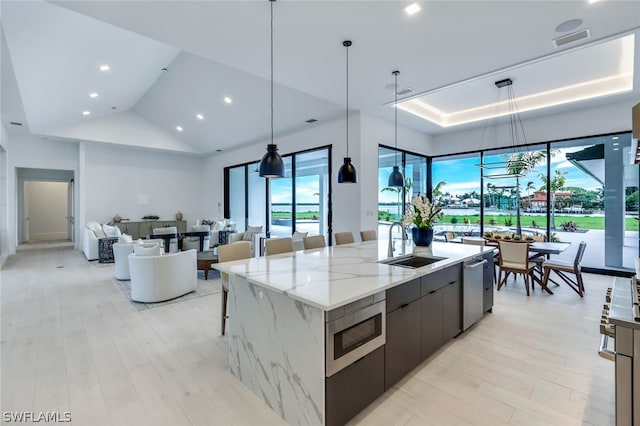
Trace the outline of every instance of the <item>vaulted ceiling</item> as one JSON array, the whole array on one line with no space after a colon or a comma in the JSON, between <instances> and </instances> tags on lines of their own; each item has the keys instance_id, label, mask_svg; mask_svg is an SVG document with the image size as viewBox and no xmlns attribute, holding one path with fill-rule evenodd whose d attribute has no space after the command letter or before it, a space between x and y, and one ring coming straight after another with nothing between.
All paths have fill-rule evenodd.
<instances>
[{"instance_id":1,"label":"vaulted ceiling","mask_svg":"<svg viewBox=\"0 0 640 426\"><path fill-rule=\"evenodd\" d=\"M0 8L3 32L2 55L2 121L9 132L23 131L52 138L136 145L197 154L227 150L269 137L270 98L269 0L256 1L54 1L2 1ZM636 1L436 1L419 1L423 9L411 17L404 12L405 1L333 1L281 0L274 3L274 124L277 135L311 126L306 120L328 121L345 115L346 38L354 42L349 51L350 107L393 121L393 70L400 70L397 87L414 89L399 99L432 102L448 114L481 107L493 101L494 81L509 77L514 81L514 92L523 98L584 83L631 69L627 84L618 93L604 91L597 97L533 110L523 115L553 114L566 110L640 99L640 57L640 2ZM481 125L481 120L448 128L405 111L398 111L399 124L433 135L466 126ZM588 28L591 37L557 48L551 43L554 38ZM573 19L579 20L557 31L558 25ZM10 125L10 121L24 122L22 128ZM100 71L99 66L109 64L109 71Z\"/></svg>"}]
</instances>

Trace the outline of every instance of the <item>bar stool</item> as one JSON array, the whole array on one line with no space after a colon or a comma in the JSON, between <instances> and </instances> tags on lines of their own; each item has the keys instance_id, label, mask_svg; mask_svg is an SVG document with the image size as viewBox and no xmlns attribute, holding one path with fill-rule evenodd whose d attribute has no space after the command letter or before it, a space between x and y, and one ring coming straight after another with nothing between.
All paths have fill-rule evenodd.
<instances>
[{"instance_id":1,"label":"bar stool","mask_svg":"<svg viewBox=\"0 0 640 426\"><path fill-rule=\"evenodd\" d=\"M341 245L345 244L354 243L354 238L352 232L348 231L346 232L341 232L335 233L335 239L336 245Z\"/></svg>"}]
</instances>

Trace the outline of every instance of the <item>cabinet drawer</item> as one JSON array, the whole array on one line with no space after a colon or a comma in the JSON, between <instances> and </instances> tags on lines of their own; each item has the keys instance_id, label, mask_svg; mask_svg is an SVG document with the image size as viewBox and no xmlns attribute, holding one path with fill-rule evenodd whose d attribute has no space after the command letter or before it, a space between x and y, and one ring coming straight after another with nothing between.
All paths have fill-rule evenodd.
<instances>
[{"instance_id":1,"label":"cabinet drawer","mask_svg":"<svg viewBox=\"0 0 640 426\"><path fill-rule=\"evenodd\" d=\"M402 306L406 305L420 297L421 280L419 278L397 286L386 291L386 312L388 313L393 311Z\"/></svg>"},{"instance_id":2,"label":"cabinet drawer","mask_svg":"<svg viewBox=\"0 0 640 426\"><path fill-rule=\"evenodd\" d=\"M439 271L437 271L421 277L421 295L425 295L433 291L443 287L453 282L461 280L461 264L457 264Z\"/></svg>"}]
</instances>

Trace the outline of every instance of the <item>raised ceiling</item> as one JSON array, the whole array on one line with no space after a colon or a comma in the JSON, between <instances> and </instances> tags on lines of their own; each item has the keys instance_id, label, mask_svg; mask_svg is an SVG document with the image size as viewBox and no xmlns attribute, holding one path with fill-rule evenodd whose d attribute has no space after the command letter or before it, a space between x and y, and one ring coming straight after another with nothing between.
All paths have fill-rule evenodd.
<instances>
[{"instance_id":1,"label":"raised ceiling","mask_svg":"<svg viewBox=\"0 0 640 426\"><path fill-rule=\"evenodd\" d=\"M2 104L4 126L8 121L24 120L26 128L36 134L58 138L138 145L145 134L154 136L143 143L155 143L160 148L193 153L209 153L248 144L269 136L269 1L198 1L2 2L0 7L6 45L3 49ZM631 63L635 71L640 58L640 1L602 1L590 5L587 1L424 1L420 12L410 17L403 12L404 1L282 1L274 3L275 132L282 133L310 126L304 121L313 117L321 122L343 116L345 101L345 39L354 40L350 52L350 107L393 121L393 93L384 87L393 82L392 70L400 69L399 86L436 96L439 107L449 112L481 105L492 99L494 77L508 68L518 95L548 90L550 80L568 85L585 80L585 73L596 75L611 62L605 54L596 55L598 60L570 60L559 52L581 51L583 46L603 46L617 36L635 34ZM640 73L634 73L632 90L603 98L577 101L527 114L542 114L640 98ZM591 38L557 49L552 44L558 24L576 18L584 21L578 29L590 28ZM426 133L442 133L449 129L401 111L398 123ZM519 65L532 62L539 68L529 76ZM550 54L562 66L544 68ZM106 74L97 69L104 61L112 67ZM97 98L88 97L95 90Z\"/></svg>"}]
</instances>

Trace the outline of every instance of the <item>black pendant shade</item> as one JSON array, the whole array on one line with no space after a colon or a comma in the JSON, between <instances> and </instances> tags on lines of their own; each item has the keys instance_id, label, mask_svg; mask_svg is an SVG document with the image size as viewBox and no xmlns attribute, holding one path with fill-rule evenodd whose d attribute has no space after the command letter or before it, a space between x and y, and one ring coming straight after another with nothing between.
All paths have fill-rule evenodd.
<instances>
[{"instance_id":1,"label":"black pendant shade","mask_svg":"<svg viewBox=\"0 0 640 426\"><path fill-rule=\"evenodd\" d=\"M388 186L391 187L403 187L404 185L404 179L403 174L399 171L399 166L395 165L392 172L389 176L388 181Z\"/></svg>"},{"instance_id":2,"label":"black pendant shade","mask_svg":"<svg viewBox=\"0 0 640 426\"><path fill-rule=\"evenodd\" d=\"M261 160L259 168L259 177L273 178L284 177L285 175L285 170L284 163L281 157L277 152L277 144L267 144L267 153L265 153Z\"/></svg>"},{"instance_id":3,"label":"black pendant shade","mask_svg":"<svg viewBox=\"0 0 640 426\"><path fill-rule=\"evenodd\" d=\"M357 183L357 173L355 167L352 165L350 157L344 157L344 164L340 168L338 174L338 183Z\"/></svg>"}]
</instances>

